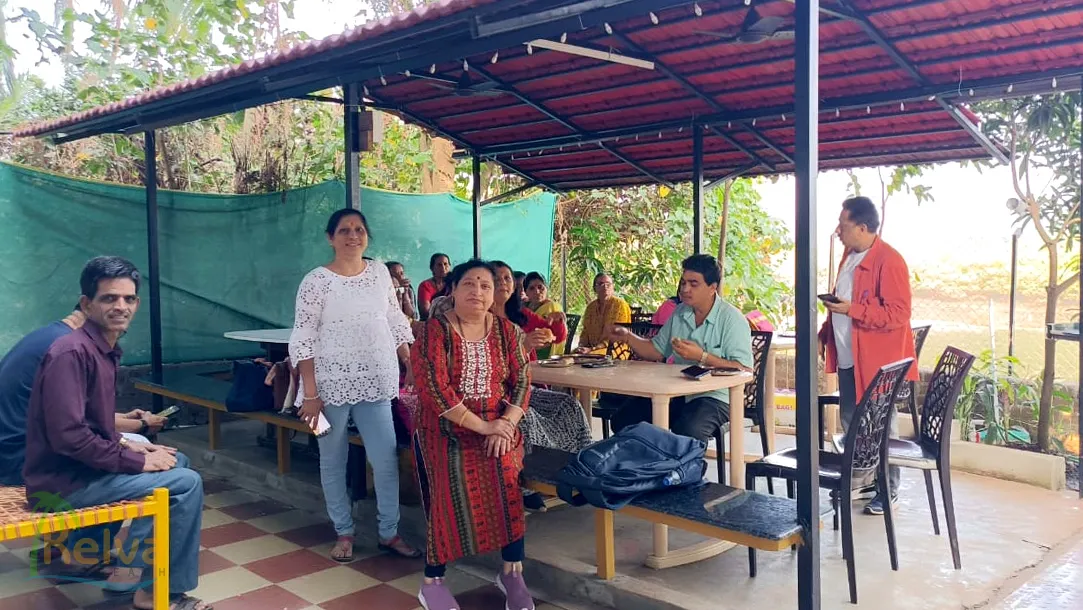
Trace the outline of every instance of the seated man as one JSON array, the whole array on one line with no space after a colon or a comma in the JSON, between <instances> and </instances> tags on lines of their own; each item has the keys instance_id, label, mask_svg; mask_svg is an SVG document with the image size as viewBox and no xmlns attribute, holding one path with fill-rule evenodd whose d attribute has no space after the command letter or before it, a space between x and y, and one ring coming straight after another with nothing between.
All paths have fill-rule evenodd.
<instances>
[{"instance_id":1,"label":"seated man","mask_svg":"<svg viewBox=\"0 0 1083 610\"><path fill-rule=\"evenodd\" d=\"M0 361L0 485L23 485L22 472L25 458L26 436L26 417L31 391L38 367L46 352L56 340L83 326L86 318L78 305L66 318L33 331L21 339ZM164 426L166 419L137 408L129 413L116 415L116 429L131 442L149 442L142 434L157 434Z\"/></svg>"},{"instance_id":2,"label":"seated man","mask_svg":"<svg viewBox=\"0 0 1083 610\"><path fill-rule=\"evenodd\" d=\"M43 358L33 386L27 417L26 460L24 470L27 498L32 508L48 503L76 509L145 497L158 487L167 488L170 494L170 610L206 610L209 606L184 594L197 587L199 543L204 490L199 474L184 467L172 450L157 445L127 442L116 430L115 407L115 383L121 351L116 342L128 328L139 303L137 293L141 275L130 262L118 257L98 257L88 262L81 273L81 308L88 318L82 328L56 340ZM136 591L132 606L140 610L153 608L151 585L153 574L144 545L153 532L151 519L134 520L118 562L130 568L143 568L142 588ZM119 523L71 532L69 548L82 549L108 548Z\"/></svg>"},{"instance_id":3,"label":"seated man","mask_svg":"<svg viewBox=\"0 0 1083 610\"><path fill-rule=\"evenodd\" d=\"M749 370L753 363L750 326L738 309L722 300L718 293L722 272L714 257L707 255L695 255L684 260L679 292L682 302L652 340L640 338L624 327L616 327L611 332L611 340L627 343L641 359L662 362L672 357L675 363L688 365L697 364L706 368L733 367ZM670 404L670 429L675 433L707 441L721 425L729 420L728 390L719 390L691 396L674 398ZM651 420L652 404L649 398L625 397L610 423L615 431L636 423Z\"/></svg>"}]
</instances>

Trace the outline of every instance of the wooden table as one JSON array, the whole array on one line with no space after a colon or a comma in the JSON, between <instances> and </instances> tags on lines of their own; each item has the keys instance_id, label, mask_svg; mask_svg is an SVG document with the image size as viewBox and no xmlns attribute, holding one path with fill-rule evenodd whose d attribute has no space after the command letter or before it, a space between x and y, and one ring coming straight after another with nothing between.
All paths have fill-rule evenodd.
<instances>
[{"instance_id":1,"label":"wooden table","mask_svg":"<svg viewBox=\"0 0 1083 610\"><path fill-rule=\"evenodd\" d=\"M692 395L715 390L728 389L730 396L730 420L739 422L744 419L744 385L752 380L752 374L744 373L728 376L709 376L699 380L690 380L680 373L684 365L619 360L613 368L588 369L577 365L564 368L548 368L535 363L531 365L532 380L537 383L576 389L589 418L591 403L591 391L598 391L630 396L644 397L652 399L652 422L660 427L669 429L669 403L672 398ZM653 539L653 552L645 562L648 567L659 569L692 563L717 555L733 547L732 543L713 540L673 551L669 550L667 526L655 524ZM730 486L743 489L745 483L745 464L743 459L730 460ZM741 425L730 426L730 445L732 455L739 456L744 454L744 430Z\"/></svg>"}]
</instances>

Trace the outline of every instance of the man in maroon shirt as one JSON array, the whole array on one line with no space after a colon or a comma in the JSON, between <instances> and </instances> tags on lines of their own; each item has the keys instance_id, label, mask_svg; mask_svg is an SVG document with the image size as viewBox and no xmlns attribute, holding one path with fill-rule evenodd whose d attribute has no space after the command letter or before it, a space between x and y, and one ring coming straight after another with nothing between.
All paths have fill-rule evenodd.
<instances>
[{"instance_id":1,"label":"man in maroon shirt","mask_svg":"<svg viewBox=\"0 0 1083 610\"><path fill-rule=\"evenodd\" d=\"M115 382L121 351L116 342L127 330L138 307L139 272L130 261L117 257L98 257L88 262L80 276L81 306L88 319L83 327L55 341L42 360L31 394L27 418L27 448L24 475L28 502L35 509L55 510L56 506L75 509L147 497L155 488L166 487L170 494L170 589L172 610L204 610L207 605L184 595L198 584L198 558L203 499L202 480L172 449L147 443L128 443L115 428ZM152 572L146 543L152 533L152 521L142 518L133 522L119 562L123 566L143 569L144 576L132 604L137 609L152 609ZM115 525L82 529L71 534L65 545L74 550L73 559L78 563L85 561L79 551L99 556L116 534Z\"/></svg>"}]
</instances>

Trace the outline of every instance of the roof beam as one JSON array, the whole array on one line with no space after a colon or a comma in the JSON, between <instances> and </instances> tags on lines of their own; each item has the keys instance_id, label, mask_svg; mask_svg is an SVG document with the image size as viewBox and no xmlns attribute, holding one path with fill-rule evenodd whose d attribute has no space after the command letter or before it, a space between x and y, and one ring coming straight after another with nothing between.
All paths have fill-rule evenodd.
<instances>
[{"instance_id":1,"label":"roof beam","mask_svg":"<svg viewBox=\"0 0 1083 610\"><path fill-rule=\"evenodd\" d=\"M483 68L475 67L474 71L498 86L505 92L514 96L527 105L551 118L566 128L580 135L584 135L583 131L569 119L539 103L533 101L530 97L518 90L512 85L493 75ZM599 147L624 163L632 167L641 173L661 183L673 187L672 183L655 174L617 150L613 146L598 142Z\"/></svg>"},{"instance_id":2,"label":"roof beam","mask_svg":"<svg viewBox=\"0 0 1083 610\"><path fill-rule=\"evenodd\" d=\"M516 188L504 192L481 201L479 205L482 206L496 202L505 198L519 194L535 187L539 186L537 182L531 181Z\"/></svg>"},{"instance_id":3,"label":"roof beam","mask_svg":"<svg viewBox=\"0 0 1083 610\"><path fill-rule=\"evenodd\" d=\"M835 0L838 4L854 15L855 20L876 44L897 64L905 70L920 85L925 86L929 85L929 81L920 71L916 65L911 62L889 41L880 33L876 26L847 0ZM1002 164L1007 164L1009 160L1005 153L997 146L953 104L947 102L938 96L935 101L988 153Z\"/></svg>"},{"instance_id":4,"label":"roof beam","mask_svg":"<svg viewBox=\"0 0 1083 610\"><path fill-rule=\"evenodd\" d=\"M469 148L477 153L477 147L473 145L457 134L446 130L407 110L395 105L393 101L382 99L378 96L372 95L370 91L369 98L375 101L388 111L397 113L405 119L426 129L465 148ZM521 170L510 163L493 158L491 161L499 164L528 181L556 192L556 188L551 186L544 181L540 180Z\"/></svg>"},{"instance_id":5,"label":"roof beam","mask_svg":"<svg viewBox=\"0 0 1083 610\"><path fill-rule=\"evenodd\" d=\"M687 91L708 105L716 112L724 112L728 110L712 97L706 94L651 53L623 33L614 30L612 36L618 40L635 53L655 63L655 69L678 84ZM752 152L717 127L712 126L711 130L717 133L741 151L747 154L759 164L765 164L769 169L773 169L774 165L768 162L761 156ZM772 143L754 128L742 122L739 125L781 156L792 164L792 158Z\"/></svg>"},{"instance_id":6,"label":"roof beam","mask_svg":"<svg viewBox=\"0 0 1083 610\"><path fill-rule=\"evenodd\" d=\"M729 180L739 177L757 167L756 165L749 165L729 172L721 177L710 182L704 186L704 191L710 190L720 185Z\"/></svg>"},{"instance_id":7,"label":"roof beam","mask_svg":"<svg viewBox=\"0 0 1083 610\"><path fill-rule=\"evenodd\" d=\"M972 100L993 99L1003 97L1007 85L1014 85L1017 95L1049 92L1052 77L1060 80L1062 89L1076 86L1080 80L1080 68L1072 67L1029 76L1005 76L944 85L935 84L923 87L825 99L820 102L821 113L842 110L865 109L872 106L897 105L902 102L926 101L933 96L939 96L948 101L962 97ZM602 130L582 135L556 136L509 144L489 146L483 149L483 154L492 155L535 151L582 143L586 144L638 135L653 135L659 132L686 127L688 119L676 119L652 124ZM770 119L793 111L792 105L781 105L768 108L760 108L723 114L706 115L696 118L702 124L714 124L737 120ZM975 96L968 96L967 89L974 89Z\"/></svg>"}]
</instances>

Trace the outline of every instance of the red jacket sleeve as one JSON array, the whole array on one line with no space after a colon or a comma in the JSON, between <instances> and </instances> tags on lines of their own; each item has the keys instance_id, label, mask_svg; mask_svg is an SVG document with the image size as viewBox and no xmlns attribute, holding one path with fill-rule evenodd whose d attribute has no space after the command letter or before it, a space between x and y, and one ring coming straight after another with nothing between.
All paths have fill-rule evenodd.
<instances>
[{"instance_id":1,"label":"red jacket sleeve","mask_svg":"<svg viewBox=\"0 0 1083 610\"><path fill-rule=\"evenodd\" d=\"M910 327L912 298L911 294L909 270L903 258L896 252L892 251L884 260L878 271L879 276L875 282L880 288L878 294L870 294L851 304L849 315L853 320L855 326L869 330L892 330Z\"/></svg>"}]
</instances>

